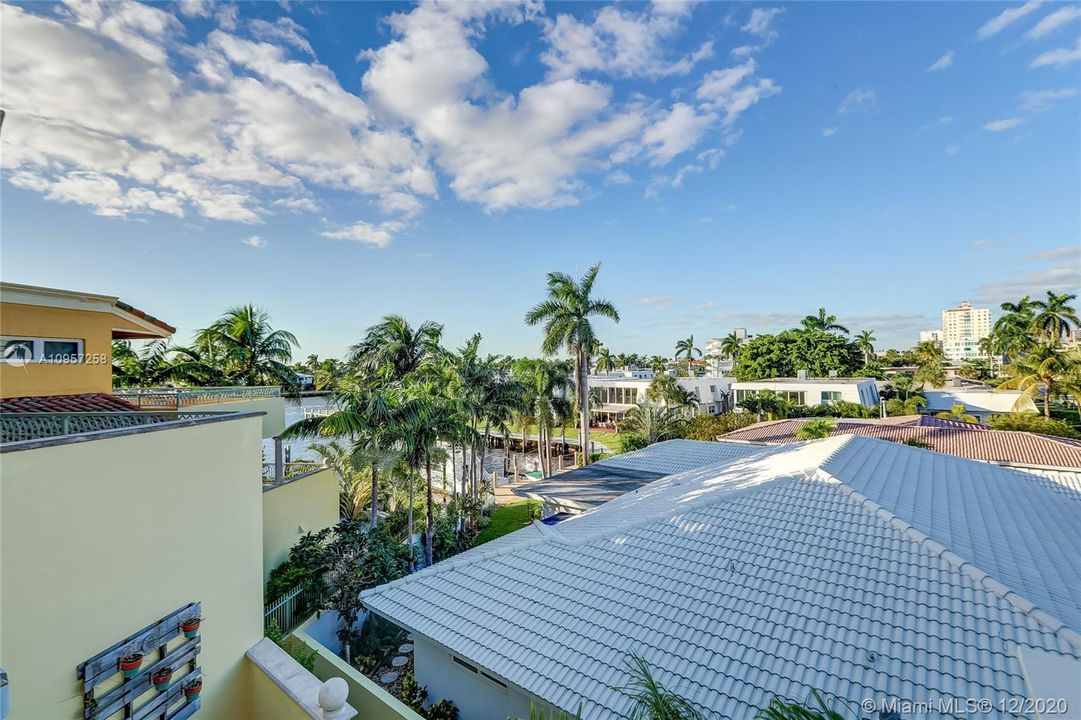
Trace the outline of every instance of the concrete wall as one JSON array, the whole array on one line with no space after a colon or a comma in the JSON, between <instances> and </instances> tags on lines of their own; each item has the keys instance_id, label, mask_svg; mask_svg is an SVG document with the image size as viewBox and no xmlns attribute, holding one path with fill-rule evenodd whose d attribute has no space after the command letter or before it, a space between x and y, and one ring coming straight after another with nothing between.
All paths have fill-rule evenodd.
<instances>
[{"instance_id":1,"label":"concrete wall","mask_svg":"<svg viewBox=\"0 0 1081 720\"><path fill-rule=\"evenodd\" d=\"M427 686L432 699L448 698L459 707L461 720L505 720L509 718L529 718L530 706L530 697L514 687L504 687L455 662L450 652L426 638L417 636L414 641L415 674L419 683Z\"/></svg>"},{"instance_id":2,"label":"concrete wall","mask_svg":"<svg viewBox=\"0 0 1081 720\"><path fill-rule=\"evenodd\" d=\"M240 412L266 412L262 419L261 438L270 438L279 435L285 428L285 399L281 397L267 397L247 399L224 399L220 402L186 406L181 410L193 412L204 410ZM265 462L274 462L274 457L266 457Z\"/></svg>"},{"instance_id":3,"label":"concrete wall","mask_svg":"<svg viewBox=\"0 0 1081 720\"><path fill-rule=\"evenodd\" d=\"M323 469L287 481L282 485L265 487L262 494L263 516L263 565L264 583L270 572L288 557L289 551L302 535L336 525L339 519L339 488L337 476L332 469Z\"/></svg>"},{"instance_id":4,"label":"concrete wall","mask_svg":"<svg viewBox=\"0 0 1081 720\"><path fill-rule=\"evenodd\" d=\"M199 657L206 679L201 718L231 720L250 717L251 673L245 670L244 653L262 637L262 513L259 418L251 417L0 454L0 663L10 674L11 720L74 720L82 717L81 687L76 676L76 665L191 601L203 602L202 651Z\"/></svg>"},{"instance_id":5,"label":"concrete wall","mask_svg":"<svg viewBox=\"0 0 1081 720\"><path fill-rule=\"evenodd\" d=\"M786 392L804 392L804 404L809 406L822 404L822 392L840 392L842 401L857 403L869 407L876 406L880 400L874 379L868 379L858 383L852 382L830 382L826 381L802 382L789 380L783 382L773 381L767 380L736 382L732 383L733 401L738 405L735 395L741 390L758 392L768 390L779 393Z\"/></svg>"},{"instance_id":6,"label":"concrete wall","mask_svg":"<svg viewBox=\"0 0 1081 720\"><path fill-rule=\"evenodd\" d=\"M358 712L358 718L362 720L424 720L421 716L388 693L376 683L349 665L341 658L309 635L306 630L317 620L313 617L294 631L293 636L318 653L313 674L322 681L335 677L340 677L346 680L349 687L348 703ZM470 720L464 714L460 720ZM506 720L505 714L498 720Z\"/></svg>"},{"instance_id":7,"label":"concrete wall","mask_svg":"<svg viewBox=\"0 0 1081 720\"><path fill-rule=\"evenodd\" d=\"M110 392L112 387L111 346L113 328L137 329L119 317L109 313L53 307L46 307L7 302L0 304L0 335L83 340L84 363L33 363L23 366L0 363L0 397L8 397Z\"/></svg>"},{"instance_id":8,"label":"concrete wall","mask_svg":"<svg viewBox=\"0 0 1081 720\"><path fill-rule=\"evenodd\" d=\"M311 720L311 716L291 698L264 672L250 661L246 661L243 668L251 677L251 704L249 717L261 720Z\"/></svg>"}]
</instances>

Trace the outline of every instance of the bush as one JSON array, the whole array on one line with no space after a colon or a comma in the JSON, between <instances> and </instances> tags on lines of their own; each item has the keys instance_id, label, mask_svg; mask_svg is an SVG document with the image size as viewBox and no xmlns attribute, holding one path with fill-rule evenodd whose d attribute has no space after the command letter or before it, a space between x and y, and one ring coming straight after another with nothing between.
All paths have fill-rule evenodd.
<instances>
[{"instance_id":1,"label":"bush","mask_svg":"<svg viewBox=\"0 0 1081 720\"><path fill-rule=\"evenodd\" d=\"M621 453L625 453L644 448L649 444L646 438L636 433L624 433L618 436L617 451Z\"/></svg>"},{"instance_id":2,"label":"bush","mask_svg":"<svg viewBox=\"0 0 1081 720\"><path fill-rule=\"evenodd\" d=\"M314 669L317 652L292 636L284 637L276 620L272 620L264 635L284 650L303 667L311 673Z\"/></svg>"},{"instance_id":3,"label":"bush","mask_svg":"<svg viewBox=\"0 0 1081 720\"><path fill-rule=\"evenodd\" d=\"M403 677L400 693L400 698L405 704L428 720L459 720L459 711L452 701L445 699L440 700L434 703L429 707L423 707L429 694L426 686L419 686L412 671L407 671Z\"/></svg>"},{"instance_id":4,"label":"bush","mask_svg":"<svg viewBox=\"0 0 1081 720\"><path fill-rule=\"evenodd\" d=\"M989 427L997 430L1022 431L1075 439L1081 439L1081 434L1065 421L1058 419L1048 419L1034 412L993 416L988 422Z\"/></svg>"},{"instance_id":5,"label":"bush","mask_svg":"<svg viewBox=\"0 0 1081 720\"><path fill-rule=\"evenodd\" d=\"M699 415L692 418L686 424L684 435L687 439L710 441L716 440L718 436L746 427L756 422L755 416L750 413L739 413L730 412L717 415Z\"/></svg>"}]
</instances>

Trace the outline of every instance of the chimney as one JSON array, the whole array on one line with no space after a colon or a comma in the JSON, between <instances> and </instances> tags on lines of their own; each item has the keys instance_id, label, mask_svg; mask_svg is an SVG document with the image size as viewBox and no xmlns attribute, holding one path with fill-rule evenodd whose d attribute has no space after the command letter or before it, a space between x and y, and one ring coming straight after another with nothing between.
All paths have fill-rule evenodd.
<instances>
[{"instance_id":1,"label":"chimney","mask_svg":"<svg viewBox=\"0 0 1081 720\"><path fill-rule=\"evenodd\" d=\"M796 371L796 378L800 380L808 380L808 369L801 369Z\"/></svg>"}]
</instances>

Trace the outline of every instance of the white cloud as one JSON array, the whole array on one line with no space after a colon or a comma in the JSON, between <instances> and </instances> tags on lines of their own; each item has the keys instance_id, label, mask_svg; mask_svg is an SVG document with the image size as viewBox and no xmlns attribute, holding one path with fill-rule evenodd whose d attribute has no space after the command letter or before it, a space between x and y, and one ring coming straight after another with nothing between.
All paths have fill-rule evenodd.
<instances>
[{"instance_id":1,"label":"white cloud","mask_svg":"<svg viewBox=\"0 0 1081 720\"><path fill-rule=\"evenodd\" d=\"M691 11L689 3L653 3L647 10L638 11L613 5L605 6L591 20L583 21L570 14L559 14L552 20L543 20L544 35L549 47L541 56L541 61L549 67L551 79L573 78L584 72L599 72L621 77L641 77L656 78L674 75L686 75L699 62L712 56L713 42L704 42L693 51L679 57L670 57L664 46L665 41L673 39L681 30Z\"/></svg>"},{"instance_id":2,"label":"white cloud","mask_svg":"<svg viewBox=\"0 0 1081 720\"><path fill-rule=\"evenodd\" d=\"M1000 132L1012 129L1022 124L1022 118L1012 117L991 121L983 125L983 129L990 132Z\"/></svg>"},{"instance_id":3,"label":"white cloud","mask_svg":"<svg viewBox=\"0 0 1081 720\"><path fill-rule=\"evenodd\" d=\"M730 127L743 112L764 99L780 93L782 88L769 78L755 78L756 64L754 60L749 58L742 64L708 73L703 77L695 95L705 109L723 112L723 124Z\"/></svg>"},{"instance_id":4,"label":"white cloud","mask_svg":"<svg viewBox=\"0 0 1081 720\"><path fill-rule=\"evenodd\" d=\"M642 134L642 139L653 165L664 165L678 155L696 145L709 127L716 119L716 115L711 113L702 114L686 103L677 103L656 122L649 126Z\"/></svg>"},{"instance_id":5,"label":"white cloud","mask_svg":"<svg viewBox=\"0 0 1081 720\"><path fill-rule=\"evenodd\" d=\"M1009 8L986 22L979 29L977 34L980 39L985 39L995 35L1040 7L1042 0L1030 0L1021 6Z\"/></svg>"},{"instance_id":6,"label":"white cloud","mask_svg":"<svg viewBox=\"0 0 1081 720\"><path fill-rule=\"evenodd\" d=\"M773 26L774 21L778 16L784 12L784 8L764 8L756 7L752 11L747 23L742 28L744 31L770 42L777 37L777 32Z\"/></svg>"},{"instance_id":7,"label":"white cloud","mask_svg":"<svg viewBox=\"0 0 1081 720\"><path fill-rule=\"evenodd\" d=\"M959 154L961 149L959 144L952 144L947 146L944 151L946 155L951 157L955 156Z\"/></svg>"},{"instance_id":8,"label":"white cloud","mask_svg":"<svg viewBox=\"0 0 1081 720\"><path fill-rule=\"evenodd\" d=\"M928 67L928 72L937 72L951 67L954 63L954 52L951 48Z\"/></svg>"},{"instance_id":9,"label":"white cloud","mask_svg":"<svg viewBox=\"0 0 1081 720\"><path fill-rule=\"evenodd\" d=\"M956 119L952 116L942 116L934 121L926 124L920 128L920 133L933 128L950 125L955 122Z\"/></svg>"},{"instance_id":10,"label":"white cloud","mask_svg":"<svg viewBox=\"0 0 1081 720\"><path fill-rule=\"evenodd\" d=\"M999 244L997 241L986 239L977 239L971 243L971 247L978 249L984 249L988 248L995 247Z\"/></svg>"},{"instance_id":11,"label":"white cloud","mask_svg":"<svg viewBox=\"0 0 1081 720\"><path fill-rule=\"evenodd\" d=\"M260 249L264 248L266 245L266 241L260 236L256 235L252 235L243 239L242 243L253 248Z\"/></svg>"},{"instance_id":12,"label":"white cloud","mask_svg":"<svg viewBox=\"0 0 1081 720\"><path fill-rule=\"evenodd\" d=\"M1020 109L1026 112L1042 112L1048 110L1058 101L1077 96L1078 88L1064 88L1056 90L1030 91L1022 92L1021 97Z\"/></svg>"},{"instance_id":13,"label":"white cloud","mask_svg":"<svg viewBox=\"0 0 1081 720\"><path fill-rule=\"evenodd\" d=\"M622 171L616 171L609 174L604 181L606 185L622 185L631 183L632 179L630 175Z\"/></svg>"},{"instance_id":14,"label":"white cloud","mask_svg":"<svg viewBox=\"0 0 1081 720\"><path fill-rule=\"evenodd\" d=\"M876 93L870 89L863 88L854 90L845 97L838 108L838 113L842 115L868 112L876 105L877 101Z\"/></svg>"},{"instance_id":15,"label":"white cloud","mask_svg":"<svg viewBox=\"0 0 1081 720\"><path fill-rule=\"evenodd\" d=\"M833 136L838 132L839 128L834 126L835 127L831 127L823 128L820 133L823 138L827 138Z\"/></svg>"},{"instance_id":16,"label":"white cloud","mask_svg":"<svg viewBox=\"0 0 1081 720\"><path fill-rule=\"evenodd\" d=\"M1036 297L1044 295L1047 291L1076 293L1081 292L1081 246L1073 245L1032 254L1011 265L1015 269L1006 277L978 286L972 294L974 300L987 303L998 303L1004 301L1014 301L1025 295Z\"/></svg>"},{"instance_id":17,"label":"white cloud","mask_svg":"<svg viewBox=\"0 0 1081 720\"><path fill-rule=\"evenodd\" d=\"M385 247L389 245L395 234L404 228L404 224L398 221L390 221L374 224L363 221L358 221L350 225L333 230L322 231L322 235L329 238L336 239L350 240L380 247Z\"/></svg>"},{"instance_id":18,"label":"white cloud","mask_svg":"<svg viewBox=\"0 0 1081 720\"><path fill-rule=\"evenodd\" d=\"M6 33L3 68L4 101L9 113L5 129L3 163L8 176L56 201L84 204L100 214L119 216L157 212L257 224L275 209L310 211L315 207L309 187L337 188L404 207L403 195L412 198L411 209L436 192L434 177L418 144L399 130L380 128L363 99L343 89L329 68L315 62L297 62L279 45L245 39L218 29L197 46L182 44L177 19L159 8L122 1L100 6L81 1L53 18L5 4L2 10ZM198 17L207 7L191 5L185 11Z\"/></svg>"},{"instance_id":19,"label":"white cloud","mask_svg":"<svg viewBox=\"0 0 1081 720\"><path fill-rule=\"evenodd\" d=\"M1069 23L1076 19L1081 18L1081 6L1074 4L1065 4L1058 9L1053 11L1041 19L1025 36L1032 39L1038 39Z\"/></svg>"},{"instance_id":20,"label":"white cloud","mask_svg":"<svg viewBox=\"0 0 1081 720\"><path fill-rule=\"evenodd\" d=\"M312 47L304 36L304 29L289 17L280 17L273 23L260 19L254 19L249 24L253 36L258 39L271 41L279 40L293 46L314 57L315 53Z\"/></svg>"},{"instance_id":21,"label":"white cloud","mask_svg":"<svg viewBox=\"0 0 1081 720\"><path fill-rule=\"evenodd\" d=\"M635 304L651 307L661 310L665 310L675 303L676 299L670 296L657 296L655 297L645 297L636 299L632 301Z\"/></svg>"},{"instance_id":22,"label":"white cloud","mask_svg":"<svg viewBox=\"0 0 1081 720\"><path fill-rule=\"evenodd\" d=\"M1036 57L1029 66L1033 68L1048 66L1048 65L1063 66L1076 61L1081 60L1081 38L1075 44L1073 48L1060 48L1046 52Z\"/></svg>"}]
</instances>

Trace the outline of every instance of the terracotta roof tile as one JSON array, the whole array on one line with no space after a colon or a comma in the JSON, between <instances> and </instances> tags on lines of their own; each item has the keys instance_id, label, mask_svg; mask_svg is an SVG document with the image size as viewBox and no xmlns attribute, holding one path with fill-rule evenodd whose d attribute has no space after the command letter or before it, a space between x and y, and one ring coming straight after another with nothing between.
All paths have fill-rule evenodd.
<instances>
[{"instance_id":1,"label":"terracotta roof tile","mask_svg":"<svg viewBox=\"0 0 1081 720\"><path fill-rule=\"evenodd\" d=\"M139 411L136 406L112 395L104 393L88 393L84 394L42 396L29 396L0 399L0 412L17 413L48 412L124 412Z\"/></svg>"},{"instance_id":2,"label":"terracotta roof tile","mask_svg":"<svg viewBox=\"0 0 1081 720\"><path fill-rule=\"evenodd\" d=\"M839 420L831 435L854 434L897 442L916 440L926 444L932 450L969 459L1014 464L1069 468L1081 468L1081 441L1017 431L1001 431L974 424L921 416L918 420L913 416L913 423L899 424L896 418L889 418L885 421L851 420ZM794 441L797 432L808 419L800 418L759 423L721 436L726 440L731 440L781 444Z\"/></svg>"}]
</instances>

